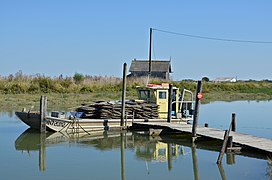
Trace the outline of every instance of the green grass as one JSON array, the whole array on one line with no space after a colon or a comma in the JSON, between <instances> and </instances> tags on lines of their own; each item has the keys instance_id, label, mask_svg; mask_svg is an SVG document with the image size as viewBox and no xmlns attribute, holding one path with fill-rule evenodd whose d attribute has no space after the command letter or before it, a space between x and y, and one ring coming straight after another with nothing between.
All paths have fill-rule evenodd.
<instances>
[{"instance_id":1,"label":"green grass","mask_svg":"<svg viewBox=\"0 0 272 180\"><path fill-rule=\"evenodd\" d=\"M41 95L46 95L48 99L48 109L52 108L65 109L78 106L83 103L92 102L99 100L121 100L122 79L113 77L89 76L80 77L80 81L72 77L64 77L52 78L39 75L33 76L27 76L19 73L14 76L0 77L0 106L1 110L5 109L20 110L24 107L28 108L34 105L35 109L38 110L39 106L39 100ZM212 101L224 101L247 100L272 100L272 83L269 81L250 81L248 82L225 83L203 82L203 91L204 97L201 103L208 103ZM128 79L127 84L127 99L137 99L136 86L144 86L146 82L146 78L139 78L137 79ZM194 92L198 82L190 81L176 81L174 82L168 82L181 89L185 88ZM161 83L166 81L159 79L150 79L150 83Z\"/></svg>"}]
</instances>

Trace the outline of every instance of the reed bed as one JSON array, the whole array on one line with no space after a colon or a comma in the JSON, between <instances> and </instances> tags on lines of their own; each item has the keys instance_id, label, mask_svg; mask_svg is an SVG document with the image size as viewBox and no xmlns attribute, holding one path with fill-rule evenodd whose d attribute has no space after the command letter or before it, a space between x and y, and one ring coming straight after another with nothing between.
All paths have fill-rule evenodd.
<instances>
[{"instance_id":1,"label":"reed bed","mask_svg":"<svg viewBox=\"0 0 272 180\"><path fill-rule=\"evenodd\" d=\"M122 79L118 77L108 76L95 76L85 75L78 73L71 77L67 76L65 77L61 75L57 77L51 77L39 74L31 75L26 75L19 71L13 75L5 76L0 76L0 94L52 94L94 94L93 96L98 98L102 96L105 98L119 97L122 89ZM268 100L272 99L272 83L268 80L261 81L243 81L232 83L203 82L204 101L229 100ZM146 76L141 78L128 78L127 83L127 96L135 99L137 95L135 90L136 86L145 86L147 82ZM181 81L168 81L168 83L173 83L173 85L181 89L185 88L194 92L197 85L197 81L187 81L183 80ZM148 82L156 84L166 82L164 79L151 78Z\"/></svg>"}]
</instances>

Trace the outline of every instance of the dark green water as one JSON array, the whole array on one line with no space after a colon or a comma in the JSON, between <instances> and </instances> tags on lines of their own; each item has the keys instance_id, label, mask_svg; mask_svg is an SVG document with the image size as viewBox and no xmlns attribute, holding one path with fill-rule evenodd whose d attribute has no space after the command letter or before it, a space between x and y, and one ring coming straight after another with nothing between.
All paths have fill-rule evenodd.
<instances>
[{"instance_id":1,"label":"dark green water","mask_svg":"<svg viewBox=\"0 0 272 180\"><path fill-rule=\"evenodd\" d=\"M153 138L151 137L131 132L117 133L112 132L81 136L77 134L72 135L57 133L48 133L44 135L31 130L19 120L15 117L14 113L1 112L0 117L0 169L1 179L95 179L125 179L129 180L134 179L157 179L155 180L183 179L272 179L269 175L272 171L272 167L268 165L268 161L263 156L248 152L237 155L225 154L221 168L216 163L219 152L220 143L216 142L202 142L197 144L193 144L183 136L166 136ZM215 127L223 129L227 129L230 121L232 112L237 112L237 131L264 137L272 138L272 116L270 112L272 108L272 102L244 102L233 102L229 103L217 102L201 106L200 111L200 123L208 122L210 127Z\"/></svg>"}]
</instances>

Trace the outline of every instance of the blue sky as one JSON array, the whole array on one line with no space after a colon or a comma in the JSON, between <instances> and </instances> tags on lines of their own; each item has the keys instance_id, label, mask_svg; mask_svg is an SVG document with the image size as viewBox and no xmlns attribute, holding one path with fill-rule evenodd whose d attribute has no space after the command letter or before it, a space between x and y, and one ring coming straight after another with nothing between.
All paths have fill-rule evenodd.
<instances>
[{"instance_id":1,"label":"blue sky","mask_svg":"<svg viewBox=\"0 0 272 180\"><path fill-rule=\"evenodd\" d=\"M257 1L251 0L237 0L219 1L211 0L199 1L177 0L139 0L135 1L127 0L77 0L0 0L0 75L13 74L21 70L26 74L34 74L38 73L50 76L57 76L61 74L70 76L77 72L90 75L122 76L122 67L124 62L128 63L129 68L132 59L148 59L149 39L149 28L153 28L181 33L203 36L231 39L262 41L272 41L272 10L272 0ZM168 34L158 31L153 31L153 59L171 59L173 72L172 76L174 80L187 79L201 79L204 75L210 78L236 76L240 79L272 79L271 69L272 65L272 44L237 43L199 39Z\"/></svg>"}]
</instances>

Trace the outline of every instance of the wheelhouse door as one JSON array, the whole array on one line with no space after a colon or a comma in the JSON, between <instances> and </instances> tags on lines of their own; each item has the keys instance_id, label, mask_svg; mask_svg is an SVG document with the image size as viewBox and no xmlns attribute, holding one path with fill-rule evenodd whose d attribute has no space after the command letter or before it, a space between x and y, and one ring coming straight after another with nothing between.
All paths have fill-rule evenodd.
<instances>
[{"instance_id":1,"label":"wheelhouse door","mask_svg":"<svg viewBox=\"0 0 272 180\"><path fill-rule=\"evenodd\" d=\"M159 117L162 118L167 118L168 100L168 90L157 90L157 103L159 106Z\"/></svg>"}]
</instances>

